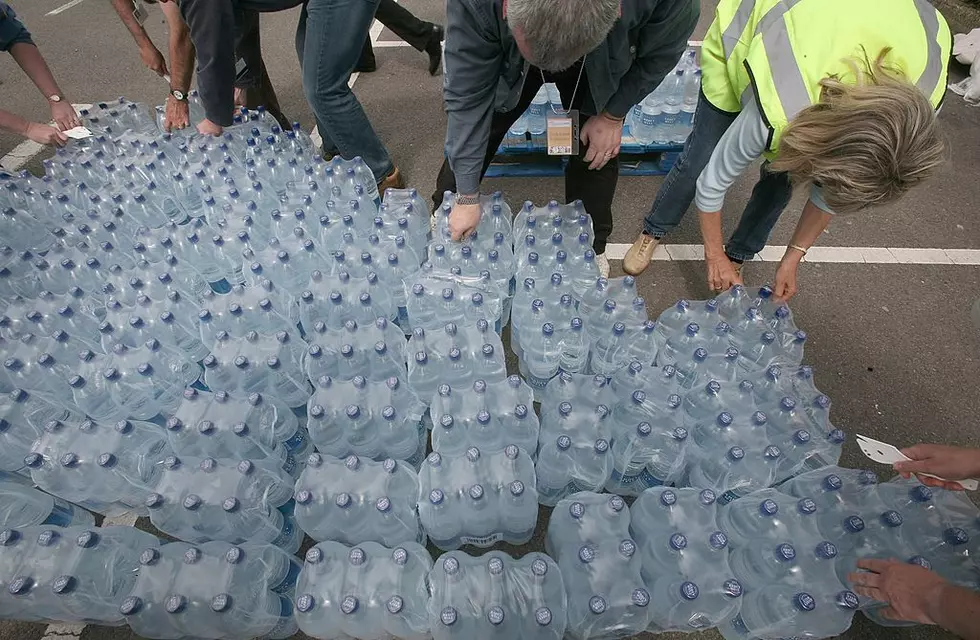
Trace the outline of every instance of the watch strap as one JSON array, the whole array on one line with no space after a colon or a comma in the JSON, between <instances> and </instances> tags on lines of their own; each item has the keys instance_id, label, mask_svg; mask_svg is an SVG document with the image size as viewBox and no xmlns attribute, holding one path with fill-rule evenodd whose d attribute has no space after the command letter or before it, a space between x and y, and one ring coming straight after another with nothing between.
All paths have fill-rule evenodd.
<instances>
[{"instance_id":1,"label":"watch strap","mask_svg":"<svg viewBox=\"0 0 980 640\"><path fill-rule=\"evenodd\" d=\"M480 204L480 193L470 195L464 195L456 194L455 201L457 205L476 205Z\"/></svg>"}]
</instances>

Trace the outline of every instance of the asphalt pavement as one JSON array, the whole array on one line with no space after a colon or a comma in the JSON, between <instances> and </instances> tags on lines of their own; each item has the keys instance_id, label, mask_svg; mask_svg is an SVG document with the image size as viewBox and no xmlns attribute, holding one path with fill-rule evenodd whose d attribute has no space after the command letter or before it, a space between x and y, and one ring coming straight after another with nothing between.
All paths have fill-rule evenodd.
<instances>
[{"instance_id":1,"label":"asphalt pavement","mask_svg":"<svg viewBox=\"0 0 980 640\"><path fill-rule=\"evenodd\" d=\"M832 419L840 428L903 446L925 441L980 447L980 392L980 328L971 322L971 309L980 295L980 267L974 265L870 264L847 262L803 263L798 296L791 303L798 323L809 332L805 360L815 367L818 386L833 399ZM933 180L897 204L864 213L838 217L821 239L819 245L849 247L967 249L980 250L980 219L975 212L980 199L980 111L951 93L939 116L950 146L949 160ZM65 4L65 0L15 0L12 4L30 28L66 94L75 103L93 102L122 95L151 105L163 102L166 84L142 67L135 45L105 0L85 0L59 13L45 15ZM441 78L427 75L425 56L408 47L378 46L378 71L358 77L354 90L409 184L431 194L442 155L445 120L440 92ZM263 16L263 42L266 62L286 114L311 128L311 112L304 101L293 42L297 10ZM702 265L695 261L657 261L638 281L652 316L681 297L696 299L708 297ZM635 236L663 178L621 178L614 206L616 228L609 242L629 244ZM41 119L46 116L44 100L7 55L0 57L0 90L4 108ZM562 179L488 179L487 189L501 189L512 206L526 200L541 202L564 197ZM885 629L866 622L860 614L843 638L879 640L930 640L951 637L935 628ZM724 225L731 232L756 180L753 170L742 177L725 202ZM0 640L34 640L45 636L46 624L0 623ZM771 244L787 243L804 199L798 194L773 232ZM443 21L443 3L436 0L404 0L403 4L424 19ZM81 634L82 640L121 640L137 637L126 628L88 627ZM668 240L672 243L699 243L697 221L692 214ZM772 278L774 263L748 263L745 280L760 284ZM957 32L980 26L974 13L956 10L947 14ZM146 27L165 52L165 29L161 14L153 9ZM537 537L526 547L505 549L518 555L542 549L547 513L544 509ZM865 460L852 440L845 445L842 466L865 466ZM693 38L700 38L710 22L714 1L702 0L702 19ZM21 141L0 133L0 157ZM714 631L684 636L696 640L719 637ZM390 31L383 31L380 42L398 40ZM613 262L614 274L621 273L619 262ZM27 166L38 169L37 159Z\"/></svg>"}]
</instances>

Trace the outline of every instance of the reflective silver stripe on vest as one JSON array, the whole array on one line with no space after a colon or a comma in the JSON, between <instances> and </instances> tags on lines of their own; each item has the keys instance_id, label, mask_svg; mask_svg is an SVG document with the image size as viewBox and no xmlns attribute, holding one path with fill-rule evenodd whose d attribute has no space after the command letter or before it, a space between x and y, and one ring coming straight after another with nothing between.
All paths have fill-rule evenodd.
<instances>
[{"instance_id":1,"label":"reflective silver stripe on vest","mask_svg":"<svg viewBox=\"0 0 980 640\"><path fill-rule=\"evenodd\" d=\"M799 65L796 60L790 40L787 25L784 15L802 0L784 0L766 13L760 23L756 33L761 33L770 67L773 84L787 120L790 120L802 110L812 104Z\"/></svg>"},{"instance_id":2,"label":"reflective silver stripe on vest","mask_svg":"<svg viewBox=\"0 0 980 640\"><path fill-rule=\"evenodd\" d=\"M917 88L925 94L930 100L941 80L946 63L943 58L942 47L938 40L940 29L940 25L936 9L925 0L913 0L922 23L926 35L927 47L927 60L925 68L916 83Z\"/></svg>"},{"instance_id":3,"label":"reflective silver stripe on vest","mask_svg":"<svg viewBox=\"0 0 980 640\"><path fill-rule=\"evenodd\" d=\"M741 0L741 1L733 17L732 21L724 31L722 35L723 52L726 60L730 57L741 36L751 19L755 5L755 0Z\"/></svg>"}]
</instances>

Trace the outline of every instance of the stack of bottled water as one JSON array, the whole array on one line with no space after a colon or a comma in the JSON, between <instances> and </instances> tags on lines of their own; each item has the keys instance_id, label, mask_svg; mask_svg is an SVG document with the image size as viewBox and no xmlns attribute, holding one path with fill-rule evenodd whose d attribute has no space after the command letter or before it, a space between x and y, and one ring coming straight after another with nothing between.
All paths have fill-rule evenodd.
<instances>
[{"instance_id":1,"label":"stack of bottled water","mask_svg":"<svg viewBox=\"0 0 980 640\"><path fill-rule=\"evenodd\" d=\"M533 408L533 398L530 387L515 374L504 381L491 382L481 379L474 381L470 389L458 384L455 389L448 384L440 385L430 404L430 414L433 425L431 438L433 450L445 456L462 456L470 445L478 445L485 452L503 450L512 443L532 455L536 454L539 430L539 419Z\"/></svg>"},{"instance_id":2,"label":"stack of bottled water","mask_svg":"<svg viewBox=\"0 0 980 640\"><path fill-rule=\"evenodd\" d=\"M638 545L642 563L642 577L653 598L651 630L688 632L716 627L732 619L738 612L743 589L729 565L729 534L718 524L715 492L690 488L674 489L657 487L644 491L631 507L631 535Z\"/></svg>"},{"instance_id":3,"label":"stack of bottled water","mask_svg":"<svg viewBox=\"0 0 980 640\"><path fill-rule=\"evenodd\" d=\"M393 376L383 381L370 381L359 374L349 381L335 380L326 375L318 378L315 391L307 406L307 423L311 439L319 452L341 458L350 455L366 457L376 461L382 461L389 458L404 461L417 469L425 454L428 434L423 418L425 405L405 382L403 372L401 378Z\"/></svg>"},{"instance_id":4,"label":"stack of bottled water","mask_svg":"<svg viewBox=\"0 0 980 640\"><path fill-rule=\"evenodd\" d=\"M624 495L637 495L650 486L669 484L712 489L722 503L789 478L807 469L837 462L845 435L829 422L830 399L814 386L812 368L801 365L806 333L797 329L788 307L773 303L771 288L761 287L753 294L740 285L714 299L700 302L681 301L662 313L656 323L645 323L640 337L631 341L633 350L611 358L613 363L628 359L628 365L611 373L611 384L619 400L609 407L614 469L606 488ZM599 315L617 312L604 303Z\"/></svg>"},{"instance_id":5,"label":"stack of bottled water","mask_svg":"<svg viewBox=\"0 0 980 640\"><path fill-rule=\"evenodd\" d=\"M372 541L391 547L408 541L422 543L425 539L416 514L416 502L419 491L419 480L414 470L406 464L390 459L380 463L362 459L354 455L341 459L314 453L303 473L297 481L295 490L296 518L303 530L316 540L333 540L349 544Z\"/></svg>"},{"instance_id":6,"label":"stack of bottled water","mask_svg":"<svg viewBox=\"0 0 980 640\"><path fill-rule=\"evenodd\" d=\"M546 130L546 120L549 115L563 113L563 107L561 97L557 87L554 83L542 83L527 109L514 123L508 131L503 144L510 147L522 147L525 143L525 133L530 133L534 142L544 144L543 135Z\"/></svg>"},{"instance_id":7,"label":"stack of bottled water","mask_svg":"<svg viewBox=\"0 0 980 640\"><path fill-rule=\"evenodd\" d=\"M639 145L683 145L692 128L701 86L701 72L696 59L696 50L688 49L676 66L653 92L648 95L629 112L627 119L627 124L630 134Z\"/></svg>"},{"instance_id":8,"label":"stack of bottled water","mask_svg":"<svg viewBox=\"0 0 980 640\"><path fill-rule=\"evenodd\" d=\"M479 318L476 322L457 325L454 321L447 324L440 330L427 330L416 327L408 343L410 357L408 365L408 380L421 397L432 399L441 384L454 384L467 385L478 379L491 382L502 381L507 375L503 344L500 337L485 318Z\"/></svg>"},{"instance_id":9,"label":"stack of bottled water","mask_svg":"<svg viewBox=\"0 0 980 640\"><path fill-rule=\"evenodd\" d=\"M651 604L651 597L641 578L641 560L636 543L630 538L630 511L621 497L580 491L558 502L549 521L545 543L547 552L559 565L567 596L568 610L568 636L580 640L588 640L592 638L627 637L639 634L648 628L653 610L659 603Z\"/></svg>"},{"instance_id":10,"label":"stack of bottled water","mask_svg":"<svg viewBox=\"0 0 980 640\"><path fill-rule=\"evenodd\" d=\"M432 637L430 630L428 576L433 567L432 559L425 548L412 541L389 549L372 541L350 547L337 542L321 542L307 551L296 589L296 620L301 630L310 637L326 640L338 638L398 638L406 640L421 640Z\"/></svg>"},{"instance_id":11,"label":"stack of bottled water","mask_svg":"<svg viewBox=\"0 0 980 640\"><path fill-rule=\"evenodd\" d=\"M489 547L501 541L517 545L530 541L537 523L538 497L535 487L534 464L528 453L515 445L508 445L503 450L483 451L474 444L461 455L446 455L432 452L422 464L419 476L418 511L423 526L433 544L442 550L452 550L468 544L480 547Z\"/></svg>"},{"instance_id":12,"label":"stack of bottled water","mask_svg":"<svg viewBox=\"0 0 980 640\"><path fill-rule=\"evenodd\" d=\"M138 580L139 558L144 549L156 549L160 544L155 536L129 527L110 526L101 528L74 526L65 528L52 525L7 527L0 532L0 583L3 587L0 599L0 618L36 621L91 623L114 626L123 623L123 615L119 609L120 602L132 592Z\"/></svg>"},{"instance_id":13,"label":"stack of bottled water","mask_svg":"<svg viewBox=\"0 0 980 640\"><path fill-rule=\"evenodd\" d=\"M200 637L231 640L241 638L263 637L272 640L289 638L298 631L293 601L300 565L292 555L275 546L253 543L236 546L223 542L210 542L195 546L180 541L159 546L149 546L137 554L138 564L126 574L136 584L116 608L125 618L125 622L138 634L150 638Z\"/></svg>"},{"instance_id":14,"label":"stack of bottled water","mask_svg":"<svg viewBox=\"0 0 980 640\"><path fill-rule=\"evenodd\" d=\"M84 527L94 526L94 516L84 509L32 487L24 481L24 477L0 472L0 527L18 529L39 525L65 527L75 526Z\"/></svg>"},{"instance_id":15,"label":"stack of bottled water","mask_svg":"<svg viewBox=\"0 0 980 640\"><path fill-rule=\"evenodd\" d=\"M428 577L432 595L428 602L428 614L433 638L437 640L451 640L464 637L477 638L493 637L547 640L561 640L566 629L567 600L561 572L553 560L542 553L532 553L517 559L496 550L477 558L455 550L439 557Z\"/></svg>"}]
</instances>

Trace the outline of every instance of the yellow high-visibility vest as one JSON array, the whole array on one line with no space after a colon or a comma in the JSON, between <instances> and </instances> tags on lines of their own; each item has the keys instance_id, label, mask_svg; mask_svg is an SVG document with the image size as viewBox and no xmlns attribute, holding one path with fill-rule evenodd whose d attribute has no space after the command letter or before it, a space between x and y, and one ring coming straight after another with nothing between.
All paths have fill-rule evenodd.
<instances>
[{"instance_id":1,"label":"yellow high-visibility vest","mask_svg":"<svg viewBox=\"0 0 980 640\"><path fill-rule=\"evenodd\" d=\"M947 66L952 44L950 30L943 16L926 0L721 0L702 47L702 88L707 100L718 109L728 112L739 112L746 100L755 98L770 130L767 155L771 160L777 155L781 133L799 112L820 100L822 79L835 76L843 82L855 82L853 70L845 61L849 58L874 61L884 48L892 48L885 60L885 65L899 70L924 93L936 108L941 104L947 85Z\"/></svg>"}]
</instances>

